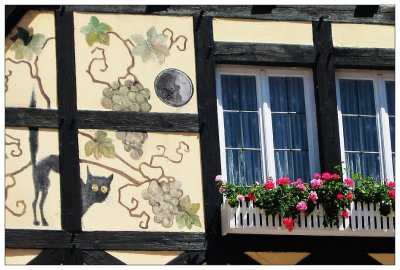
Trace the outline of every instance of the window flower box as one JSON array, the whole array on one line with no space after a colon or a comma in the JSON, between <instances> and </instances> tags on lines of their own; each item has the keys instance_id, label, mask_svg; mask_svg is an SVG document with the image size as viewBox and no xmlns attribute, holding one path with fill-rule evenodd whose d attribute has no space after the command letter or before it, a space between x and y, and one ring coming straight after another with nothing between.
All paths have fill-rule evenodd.
<instances>
[{"instance_id":1,"label":"window flower box","mask_svg":"<svg viewBox=\"0 0 400 270\"><path fill-rule=\"evenodd\" d=\"M337 226L323 226L324 212L320 204L307 216L301 212L295 222L293 231L288 231L282 223L282 219L278 216L266 215L264 210L253 206L253 202L241 201L238 207L231 207L226 200L221 206L222 232L223 235L235 233L240 234L262 234L285 235L303 235L326 236L357 236L380 237L394 237L395 233L395 212L391 209L390 213L386 216L381 215L378 205L371 203L367 204L358 202L351 202L349 212L349 218L340 218Z\"/></svg>"}]
</instances>

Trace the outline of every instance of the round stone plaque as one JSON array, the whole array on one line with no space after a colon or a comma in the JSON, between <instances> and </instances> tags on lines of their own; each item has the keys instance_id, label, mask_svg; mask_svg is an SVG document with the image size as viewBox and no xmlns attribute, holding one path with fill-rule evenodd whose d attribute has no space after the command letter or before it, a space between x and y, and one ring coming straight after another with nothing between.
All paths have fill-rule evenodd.
<instances>
[{"instance_id":1,"label":"round stone plaque","mask_svg":"<svg viewBox=\"0 0 400 270\"><path fill-rule=\"evenodd\" d=\"M163 70L159 73L155 80L155 91L158 97L165 103L170 106L179 107L184 105L189 102L193 94L193 85L191 79L183 72L177 69L171 68Z\"/></svg>"}]
</instances>

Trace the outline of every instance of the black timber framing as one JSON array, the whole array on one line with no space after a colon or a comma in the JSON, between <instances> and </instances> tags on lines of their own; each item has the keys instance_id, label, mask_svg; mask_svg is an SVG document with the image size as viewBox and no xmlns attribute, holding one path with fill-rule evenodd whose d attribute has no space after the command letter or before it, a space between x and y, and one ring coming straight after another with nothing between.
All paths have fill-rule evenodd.
<instances>
[{"instance_id":1,"label":"black timber framing","mask_svg":"<svg viewBox=\"0 0 400 270\"><path fill-rule=\"evenodd\" d=\"M62 263L63 257L62 250L60 249L44 249L41 253L30 261L29 260L28 265L58 265Z\"/></svg>"},{"instance_id":2,"label":"black timber framing","mask_svg":"<svg viewBox=\"0 0 400 270\"><path fill-rule=\"evenodd\" d=\"M77 232L81 231L81 205L80 194L80 177L79 164L78 141L78 132L76 123L77 115L76 90L75 61L74 38L74 31L73 12L59 9L55 11L55 25L57 68L57 90L59 117L60 121L59 134L59 160L61 204L61 223L62 229L73 232Z\"/></svg>"},{"instance_id":3,"label":"black timber framing","mask_svg":"<svg viewBox=\"0 0 400 270\"><path fill-rule=\"evenodd\" d=\"M315 62L315 51L313 46L301 45L277 44L264 44L250 43L228 42L215 42L214 47L215 61L219 64L234 64L241 63L239 64L262 65L285 66L300 66L311 67Z\"/></svg>"},{"instance_id":4,"label":"black timber framing","mask_svg":"<svg viewBox=\"0 0 400 270\"><path fill-rule=\"evenodd\" d=\"M200 265L204 263L205 263L206 259L205 251L199 251L201 252L195 251L188 251L181 254L167 263L167 265Z\"/></svg>"},{"instance_id":5,"label":"black timber framing","mask_svg":"<svg viewBox=\"0 0 400 270\"><path fill-rule=\"evenodd\" d=\"M100 231L73 233L64 231L13 229L5 229L5 246L9 248L54 248L92 250L125 250L148 251L204 251L206 248L205 237L205 233L169 232L125 231Z\"/></svg>"},{"instance_id":6,"label":"black timber framing","mask_svg":"<svg viewBox=\"0 0 400 270\"><path fill-rule=\"evenodd\" d=\"M333 47L332 39L331 22L326 22L322 19L312 22L314 46L317 54L315 66L313 67L315 99L318 131L319 155L321 167L321 171L333 171L333 167L341 164L338 118L335 81L335 73Z\"/></svg>"},{"instance_id":7,"label":"black timber framing","mask_svg":"<svg viewBox=\"0 0 400 270\"><path fill-rule=\"evenodd\" d=\"M300 21L313 21L317 20L322 16L326 17L326 20L331 22L354 23L386 24L395 25L395 9L394 5L380 5L376 14L372 17L354 17L355 5L277 5L272 9L270 13L264 14L252 14L253 5L172 5L163 9L149 8L147 6L125 5L68 5L65 10L84 12L114 13L131 14L148 14L178 16L196 16L201 13L205 16L225 18L251 19L262 20Z\"/></svg>"},{"instance_id":8,"label":"black timber framing","mask_svg":"<svg viewBox=\"0 0 400 270\"><path fill-rule=\"evenodd\" d=\"M76 112L76 127L84 129L105 129L135 131L162 132L199 132L198 115L194 114L166 113L147 113L125 112L103 111L87 111L81 110ZM59 119L57 110L26 108L5 108L5 125L8 127L27 127L57 128L65 124L65 117Z\"/></svg>"},{"instance_id":9,"label":"black timber framing","mask_svg":"<svg viewBox=\"0 0 400 270\"><path fill-rule=\"evenodd\" d=\"M220 163L219 140L215 84L215 61L212 47L214 42L213 38L212 17L204 16L201 15L194 18L193 22L194 26L196 62L198 110L200 125L200 139L203 189L205 228L207 245L206 258L207 264L224 264L223 250L220 245L221 243L221 225L220 206L222 202L222 196L217 190L214 180L216 175L221 173Z\"/></svg>"},{"instance_id":10,"label":"black timber framing","mask_svg":"<svg viewBox=\"0 0 400 270\"><path fill-rule=\"evenodd\" d=\"M124 262L116 258L110 254L104 251L99 251L95 250L93 251L84 250L82 253L82 259L83 263L90 265L126 265Z\"/></svg>"},{"instance_id":11,"label":"black timber framing","mask_svg":"<svg viewBox=\"0 0 400 270\"><path fill-rule=\"evenodd\" d=\"M356 48L336 47L333 48L334 60L334 64L336 68L346 68L369 69L377 69L394 70L395 66L395 49L371 48Z\"/></svg>"}]
</instances>

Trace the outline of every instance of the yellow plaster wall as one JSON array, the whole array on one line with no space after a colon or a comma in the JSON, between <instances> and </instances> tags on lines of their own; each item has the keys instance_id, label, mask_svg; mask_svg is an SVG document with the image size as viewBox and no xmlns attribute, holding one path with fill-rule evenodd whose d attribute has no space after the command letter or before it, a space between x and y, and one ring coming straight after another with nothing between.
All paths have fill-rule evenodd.
<instances>
[{"instance_id":1,"label":"yellow plaster wall","mask_svg":"<svg viewBox=\"0 0 400 270\"><path fill-rule=\"evenodd\" d=\"M20 140L20 146L22 153L19 157L14 157L12 153L17 156L20 152L15 144L5 146L5 153L7 156L5 160L5 187L12 186L6 190L9 190L4 204L17 214L22 214L25 208L25 213L20 216L16 216L5 209L5 228L16 229L27 229L54 230L61 229L60 196L60 181L59 174L54 172L50 172L50 184L48 194L44 204L44 211L45 217L49 225L45 226L33 226L33 216L32 203L34 199L34 184L32 176L32 166L28 166L26 169L19 173L14 175L14 179L6 174L12 174L28 164L31 160L29 144L29 132L27 128L6 128L4 133ZM51 154L58 155L58 131L49 129L39 129L39 146L37 156L37 162ZM5 142L18 142L6 136ZM37 207L38 220L40 221L39 207L40 195Z\"/></svg>"},{"instance_id":2,"label":"yellow plaster wall","mask_svg":"<svg viewBox=\"0 0 400 270\"><path fill-rule=\"evenodd\" d=\"M91 139L79 134L79 150L80 158L86 160L80 163L81 179L86 182L88 165L92 175L107 177L114 174L110 192L105 202L93 204L82 218L82 227L84 231L107 230L133 231L137 230L154 231L175 231L204 232L204 216L201 168L200 159L199 138L197 134L175 133L171 134L163 133L148 133L148 137L143 146L143 156L138 160L132 159L128 152L124 151L122 142L115 137L115 132L107 130L107 137L112 139L118 157L112 158L101 157L97 161L93 155L85 156L84 145ZM172 177L182 183L183 197L189 195L192 203L200 203L200 208L197 213L200 219L202 227L193 226L190 230L186 227L179 228L174 220L172 227L166 228L159 224L154 222L154 215L148 201L141 198L142 191L148 187L148 183L138 169L151 179L155 178L161 181L167 181L166 177L161 177L162 172L168 177ZM130 213L139 216L144 210L150 217L147 229L143 229L138 226L146 222L146 214L140 217L130 216L129 211L119 203L119 189L124 186L121 192L121 203L130 208L138 207ZM138 183L133 183L125 177L93 163L93 162L117 169L132 177ZM157 148L158 145L165 146L165 155L171 159L156 156L162 154L163 148ZM94 135L95 130L79 130L84 133ZM181 163L176 163L180 158L176 151L183 154ZM189 151L185 152L186 147L179 142L185 142L189 147ZM153 168L147 165L152 161ZM132 199L138 202L131 203Z\"/></svg>"},{"instance_id":3,"label":"yellow plaster wall","mask_svg":"<svg viewBox=\"0 0 400 270\"><path fill-rule=\"evenodd\" d=\"M267 43L299 44L304 45L313 45L312 26L310 22L291 22L269 21L258 21L234 19L225 19L215 18L213 21L213 33L215 41L234 42L244 42Z\"/></svg>"},{"instance_id":4,"label":"yellow plaster wall","mask_svg":"<svg viewBox=\"0 0 400 270\"><path fill-rule=\"evenodd\" d=\"M105 251L108 253L129 265L163 265L167 263L178 256L183 253L180 251L150 251L146 252L134 251L128 251L116 250L114 251Z\"/></svg>"},{"instance_id":5,"label":"yellow plaster wall","mask_svg":"<svg viewBox=\"0 0 400 270\"><path fill-rule=\"evenodd\" d=\"M336 47L353 47L376 48L395 48L395 26L383 25L358 24L332 23L332 31L333 45Z\"/></svg>"},{"instance_id":6,"label":"yellow plaster wall","mask_svg":"<svg viewBox=\"0 0 400 270\"><path fill-rule=\"evenodd\" d=\"M25 265L28 263L43 251L39 249L17 249L5 248L5 264L8 265Z\"/></svg>"},{"instance_id":7,"label":"yellow plaster wall","mask_svg":"<svg viewBox=\"0 0 400 270\"><path fill-rule=\"evenodd\" d=\"M80 33L80 29L88 24L91 16L96 16L100 21L107 24L124 39L130 39L131 35L137 34L142 36L147 39L146 31L154 26L159 35L166 27L174 31L174 39L181 35L187 36L186 51L179 51L176 47L177 44L181 49L184 43L182 39L172 46L169 56L165 58L165 62L161 64L156 61L150 60L144 63L139 55L134 55L135 59L134 67L131 70L144 87L150 90L150 98L149 102L152 107L151 112L192 113L197 113L195 58L194 49L193 26L192 17L153 16L147 15L103 14L96 14L74 13L75 35L75 41L77 97L77 103L78 109L101 110L107 110L100 105L100 100L102 96L102 90L107 86L103 84L93 83L90 77L86 71L93 56L94 57L103 57L98 49L94 54L90 54L95 47L104 48L107 61L108 68L105 72L100 71L104 66L103 61L96 61L93 65L93 74L96 78L110 83L117 80L117 78L125 74L127 68L130 64L130 56L128 51L122 42L113 35L110 34L110 41L108 46L96 43L90 48L85 40L85 35ZM167 105L160 100L157 96L154 89L154 82L159 72L169 68L175 68L181 70L190 77L194 88L194 92L192 97L188 103L181 107L174 107ZM134 78L130 75L129 80ZM169 36L169 32L165 33Z\"/></svg>"},{"instance_id":8,"label":"yellow plaster wall","mask_svg":"<svg viewBox=\"0 0 400 270\"><path fill-rule=\"evenodd\" d=\"M263 265L294 265L296 264L305 258L310 255L310 253L304 252L245 252L246 256L247 255L258 262Z\"/></svg>"},{"instance_id":9,"label":"yellow plaster wall","mask_svg":"<svg viewBox=\"0 0 400 270\"><path fill-rule=\"evenodd\" d=\"M54 109L57 108L57 76L55 46L55 40L53 39L48 41L38 58L37 66L35 63L35 54L30 61L24 59L27 63L16 64L6 60L5 71L6 76L11 71L12 75L8 77L8 89L5 95L5 105L8 107L28 107L30 102L33 89L36 95L38 108L47 108L47 104L45 99L40 93L38 81L31 76L28 62L31 66L33 75L39 77L43 86L43 90L50 99L50 108ZM33 34L43 34L46 38L55 37L55 24L53 12L37 11L28 11L23 18L19 21L17 25L26 28L33 27ZM17 32L16 26L5 39L5 59L10 58L15 61L21 61L15 59L15 51L12 51L13 41L9 39Z\"/></svg>"}]
</instances>

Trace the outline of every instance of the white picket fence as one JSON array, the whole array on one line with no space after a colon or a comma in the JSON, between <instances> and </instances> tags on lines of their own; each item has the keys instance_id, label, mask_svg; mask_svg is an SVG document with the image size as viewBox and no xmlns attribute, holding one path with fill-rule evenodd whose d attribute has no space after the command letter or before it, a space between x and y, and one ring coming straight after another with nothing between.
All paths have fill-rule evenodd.
<instances>
[{"instance_id":1,"label":"white picket fence","mask_svg":"<svg viewBox=\"0 0 400 270\"><path fill-rule=\"evenodd\" d=\"M332 226L324 227L323 222L323 210L321 205L318 205L310 215L306 216L302 212L296 222L294 229L290 233L285 227L281 219L277 216L266 215L264 210L254 207L252 203L243 202L239 207L233 208L228 205L227 200L221 205L222 235L233 233L242 234L271 234L288 235L347 236L394 237L395 233L395 213L392 209L388 216L381 215L379 211L379 205L355 203L351 203L350 215L348 219L340 218L338 226Z\"/></svg>"}]
</instances>

